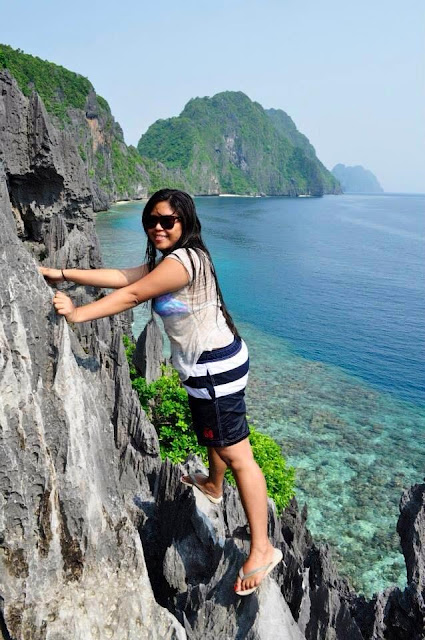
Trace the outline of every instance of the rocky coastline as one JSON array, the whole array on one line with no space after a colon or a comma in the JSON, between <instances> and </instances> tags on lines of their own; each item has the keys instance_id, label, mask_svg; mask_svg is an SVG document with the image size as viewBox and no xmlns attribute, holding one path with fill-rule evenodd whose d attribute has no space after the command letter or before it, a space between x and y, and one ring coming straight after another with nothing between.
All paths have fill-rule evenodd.
<instances>
[{"instance_id":1,"label":"rocky coastline","mask_svg":"<svg viewBox=\"0 0 425 640\"><path fill-rule=\"evenodd\" d=\"M182 468L160 460L157 434L143 411L131 386L121 333L129 331L130 317L108 318L71 327L51 309L51 290L37 271L37 264L87 268L102 266L95 232L91 188L73 137L54 126L37 93L25 98L8 72L0 75L0 434L0 637L6 640L185 639L256 639L419 640L424 638L425 608L425 484L418 484L403 492L397 529L406 563L407 585L404 591L392 586L368 601L354 593L335 571L328 547L316 545L306 526L307 508L299 509L295 499L279 518L270 502L269 529L274 544L282 549L285 561L253 596L240 600L230 587L248 545L247 525L236 490L226 486L222 508L210 504L203 495L184 488L179 481ZM148 330L139 347L145 369L155 375L159 350L155 333ZM91 300L100 292L64 283L79 303ZM199 468L199 461L189 457L187 467Z\"/></svg>"}]
</instances>

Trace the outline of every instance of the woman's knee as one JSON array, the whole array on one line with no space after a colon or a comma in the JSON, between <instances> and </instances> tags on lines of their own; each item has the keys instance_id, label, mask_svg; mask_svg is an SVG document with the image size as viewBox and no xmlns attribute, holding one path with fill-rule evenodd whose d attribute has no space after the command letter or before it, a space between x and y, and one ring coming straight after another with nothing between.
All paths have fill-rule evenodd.
<instances>
[{"instance_id":1,"label":"woman's knee","mask_svg":"<svg viewBox=\"0 0 425 640\"><path fill-rule=\"evenodd\" d=\"M216 449L217 452L221 459L234 471L239 471L255 463L248 438L234 445L227 447L223 447Z\"/></svg>"}]
</instances>

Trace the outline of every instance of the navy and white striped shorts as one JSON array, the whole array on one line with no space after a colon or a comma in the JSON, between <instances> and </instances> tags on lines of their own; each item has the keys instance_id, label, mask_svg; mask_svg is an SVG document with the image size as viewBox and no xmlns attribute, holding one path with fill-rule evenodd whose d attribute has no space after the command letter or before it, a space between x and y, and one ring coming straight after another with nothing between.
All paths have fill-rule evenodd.
<instances>
[{"instance_id":1,"label":"navy and white striped shorts","mask_svg":"<svg viewBox=\"0 0 425 640\"><path fill-rule=\"evenodd\" d=\"M225 347L202 353L192 372L192 376L185 380L183 385L188 393L193 425L200 445L218 447L229 446L237 443L249 436L249 430L246 419L246 411L244 395L249 373L249 361L248 350L244 341L235 336L234 342Z\"/></svg>"}]
</instances>

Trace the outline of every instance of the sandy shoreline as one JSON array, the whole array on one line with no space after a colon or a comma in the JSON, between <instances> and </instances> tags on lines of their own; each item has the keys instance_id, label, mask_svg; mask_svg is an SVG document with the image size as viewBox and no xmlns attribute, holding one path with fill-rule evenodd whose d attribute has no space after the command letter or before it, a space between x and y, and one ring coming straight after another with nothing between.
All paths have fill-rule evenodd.
<instances>
[{"instance_id":1,"label":"sandy shoreline","mask_svg":"<svg viewBox=\"0 0 425 640\"><path fill-rule=\"evenodd\" d=\"M115 201L111 203L111 206L116 205L130 203L135 203L140 202L144 200L147 200L147 198L142 198L140 199L135 199L123 200Z\"/></svg>"},{"instance_id":2,"label":"sandy shoreline","mask_svg":"<svg viewBox=\"0 0 425 640\"><path fill-rule=\"evenodd\" d=\"M251 198L262 197L260 196L244 194L236 194L222 193L217 195L220 197L236 197Z\"/></svg>"}]
</instances>

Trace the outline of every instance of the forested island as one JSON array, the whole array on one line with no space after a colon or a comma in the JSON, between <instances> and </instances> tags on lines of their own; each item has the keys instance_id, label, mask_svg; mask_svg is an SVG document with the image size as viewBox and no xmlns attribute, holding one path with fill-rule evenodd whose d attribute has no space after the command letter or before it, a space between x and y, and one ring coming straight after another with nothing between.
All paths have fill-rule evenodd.
<instances>
[{"instance_id":1,"label":"forested island","mask_svg":"<svg viewBox=\"0 0 425 640\"><path fill-rule=\"evenodd\" d=\"M317 158L314 149L306 137L297 130L292 120L283 110L266 110L259 104L250 100L244 93L228 91L210 97L191 99L178 117L156 121L141 138L138 144L138 149L141 155L160 162L169 169L179 171L182 186L196 194L215 194L224 193L259 195L281 195L292 196L303 195L320 196L326 193L340 193L340 187L337 181Z\"/></svg>"}]
</instances>

